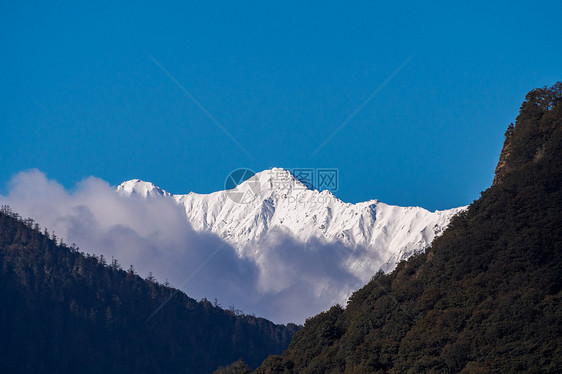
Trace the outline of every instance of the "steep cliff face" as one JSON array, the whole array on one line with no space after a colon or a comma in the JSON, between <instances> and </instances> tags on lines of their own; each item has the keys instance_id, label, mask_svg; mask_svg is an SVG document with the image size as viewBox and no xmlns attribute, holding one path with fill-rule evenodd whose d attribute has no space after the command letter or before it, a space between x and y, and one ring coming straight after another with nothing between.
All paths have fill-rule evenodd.
<instances>
[{"instance_id":1,"label":"steep cliff face","mask_svg":"<svg viewBox=\"0 0 562 374\"><path fill-rule=\"evenodd\" d=\"M537 161L544 155L546 142L552 136L553 132L559 124L559 112L561 108L557 105L562 99L562 82L558 82L552 86L534 89L527 94L515 123L510 125L505 133L506 137L495 172L493 185L500 183L507 174L526 165Z\"/></svg>"},{"instance_id":2,"label":"steep cliff face","mask_svg":"<svg viewBox=\"0 0 562 374\"><path fill-rule=\"evenodd\" d=\"M493 186L501 182L501 181L506 174L510 172L510 168L507 163L511 149L511 138L514 126L515 125L511 124L506 132L506 138L500 154L499 160L495 170L495 174L493 182Z\"/></svg>"}]
</instances>

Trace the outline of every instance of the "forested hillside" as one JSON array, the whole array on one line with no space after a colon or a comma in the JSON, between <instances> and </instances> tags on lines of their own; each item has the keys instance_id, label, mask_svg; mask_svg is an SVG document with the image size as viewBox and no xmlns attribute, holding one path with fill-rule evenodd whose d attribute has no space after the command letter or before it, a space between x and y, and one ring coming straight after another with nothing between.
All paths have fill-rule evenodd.
<instances>
[{"instance_id":1,"label":"forested hillside","mask_svg":"<svg viewBox=\"0 0 562 374\"><path fill-rule=\"evenodd\" d=\"M0 373L209 373L218 367L241 358L254 367L271 353L280 353L288 344L298 326L276 325L264 319L224 310L206 300L198 302L171 287L157 283L153 278L143 279L131 268L126 272L114 261L107 265L105 259L80 253L77 248L63 245L52 235L41 233L31 219L24 220L4 206L0 218ZM168 299L168 303L158 310Z\"/></svg>"},{"instance_id":2,"label":"forested hillside","mask_svg":"<svg viewBox=\"0 0 562 374\"><path fill-rule=\"evenodd\" d=\"M295 335L288 349L282 355L269 357L256 373L413 373L426 372L461 373L513 372L562 373L562 84L558 83L552 87L533 90L527 95L515 124L509 126L493 186L484 192L466 211L455 218L442 236L435 240L428 251L400 264L395 271L388 275L378 274L362 289L354 293L345 309L337 306L308 320L304 328Z\"/></svg>"}]
</instances>

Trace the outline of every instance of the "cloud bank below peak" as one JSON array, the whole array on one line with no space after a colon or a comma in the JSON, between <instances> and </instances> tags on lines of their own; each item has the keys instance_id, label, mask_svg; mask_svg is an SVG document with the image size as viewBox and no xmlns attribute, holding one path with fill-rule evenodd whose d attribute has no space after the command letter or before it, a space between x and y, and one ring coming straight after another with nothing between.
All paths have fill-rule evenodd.
<instances>
[{"instance_id":1,"label":"cloud bank below peak","mask_svg":"<svg viewBox=\"0 0 562 374\"><path fill-rule=\"evenodd\" d=\"M168 280L173 286L178 286L190 296L198 299L205 297L212 300L216 298L225 308L232 305L246 313L254 313L279 323L294 322L298 323L338 302L344 302L352 290L359 288L364 282L346 268L353 256L339 243L328 244L317 240L299 241L283 230L273 230L258 243L249 244L248 250L255 254L251 257L241 256L231 244L211 232L195 231L189 223L183 206L164 196L147 199L140 196L124 196L103 180L93 177L86 178L71 189L67 189L38 170L19 172L9 183L7 196L0 195L0 204L10 205L14 211L25 217L31 217L43 227L53 231L67 243L76 243L82 251L117 259L124 268L133 265L138 273L145 277L150 271L160 281Z\"/></svg>"}]
</instances>

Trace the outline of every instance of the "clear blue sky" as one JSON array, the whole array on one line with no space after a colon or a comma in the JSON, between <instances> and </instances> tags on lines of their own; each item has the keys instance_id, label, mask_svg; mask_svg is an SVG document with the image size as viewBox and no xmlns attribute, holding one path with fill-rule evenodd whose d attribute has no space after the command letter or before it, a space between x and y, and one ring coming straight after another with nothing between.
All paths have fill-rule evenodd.
<instances>
[{"instance_id":1,"label":"clear blue sky","mask_svg":"<svg viewBox=\"0 0 562 374\"><path fill-rule=\"evenodd\" d=\"M340 169L340 189L336 195L346 201L355 202L375 198L388 203L439 209L468 204L490 185L507 125L514 120L527 90L562 80L561 1L462 2L387 2L247 2L130 2L110 1L91 5L9 2L0 4L0 132L0 193L5 192L8 180L21 169L38 168L68 187L90 174L116 185L125 179L138 178L151 181L174 194L191 191L204 193L222 189L228 172L241 166L259 171L271 167L328 167ZM245 154L148 56L152 56L217 119L252 156ZM411 55L411 59L313 158L309 156Z\"/></svg>"}]
</instances>

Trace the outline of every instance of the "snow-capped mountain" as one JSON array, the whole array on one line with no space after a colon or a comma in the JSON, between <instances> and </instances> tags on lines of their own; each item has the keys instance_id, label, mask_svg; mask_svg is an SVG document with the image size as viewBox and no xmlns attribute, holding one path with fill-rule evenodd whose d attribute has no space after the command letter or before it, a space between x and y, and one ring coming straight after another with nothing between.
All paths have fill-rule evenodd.
<instances>
[{"instance_id":1,"label":"snow-capped mountain","mask_svg":"<svg viewBox=\"0 0 562 374\"><path fill-rule=\"evenodd\" d=\"M146 276L151 272L159 282L168 281L194 298L218 299L222 305L233 305L246 311L282 323L292 322L303 323L306 319L338 303L344 306L352 292L360 288L380 269L387 271L392 270L398 261L426 248L435 236L442 232L459 208L445 211L430 212L421 208L392 206L375 200L354 204L345 203L329 192L309 189L283 168L262 171L233 189L206 194L173 195L148 182L133 180L122 183L116 190L106 182L97 178L88 178L70 191L38 171L22 172L7 198L0 195L0 205L9 204L23 216L29 216L55 232L58 236L88 252L117 260L127 268L131 264L139 275Z\"/></svg>"},{"instance_id":2,"label":"snow-capped mountain","mask_svg":"<svg viewBox=\"0 0 562 374\"><path fill-rule=\"evenodd\" d=\"M215 233L233 246L241 257L257 259L260 245L273 233L284 233L305 244L311 241L329 244L340 244L356 255L349 257L346 267L362 280L366 280L379 269L386 271L392 270L398 262L428 247L434 238L444 230L452 217L464 207L432 212L419 207L403 207L388 205L375 200L353 204L343 202L327 190L321 191L309 189L284 169L275 168L258 173L234 189L205 194L190 193L183 195L173 195L154 185L137 179L124 182L116 188L122 194L127 196L136 195L145 198L163 197L173 199L185 209L187 219L195 230Z\"/></svg>"}]
</instances>

